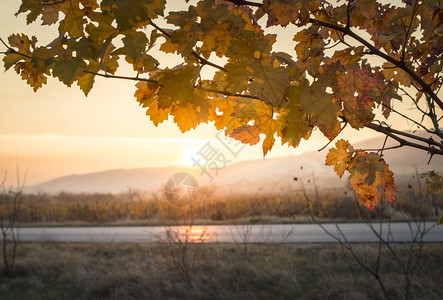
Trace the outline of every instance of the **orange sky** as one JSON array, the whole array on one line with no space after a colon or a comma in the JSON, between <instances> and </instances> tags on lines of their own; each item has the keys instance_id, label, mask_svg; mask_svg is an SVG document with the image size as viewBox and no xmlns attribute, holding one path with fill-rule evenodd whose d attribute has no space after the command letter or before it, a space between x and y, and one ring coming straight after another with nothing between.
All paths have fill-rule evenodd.
<instances>
[{"instance_id":1,"label":"orange sky","mask_svg":"<svg viewBox=\"0 0 443 300\"><path fill-rule=\"evenodd\" d=\"M217 132L213 126L205 124L183 135L171 120L160 125L156 128L145 115L145 110L139 107L133 96L135 89L134 82L98 78L94 87L87 99L75 85L71 88L67 88L55 79L49 79L48 84L36 93L11 70L1 75L0 86L0 171L8 170L9 174L14 174L17 161L22 173L28 172L27 184L32 185L58 176L117 168L126 168L160 166L166 166L190 161L189 156L197 152L209 140L216 140L215 136ZM27 27L24 15L13 17L19 6L19 1L6 1L2 5L2 17L0 21L0 35L5 41L11 33L24 33L38 36L40 43L46 44L54 37L56 28L40 27L39 22ZM316 133L310 141L304 142L298 150L279 145L279 139L267 158L290 155L295 155L304 151L321 148L327 141ZM250 159L262 159L261 144L245 147L238 157L232 157L232 163ZM363 139L376 135L372 132L345 133L346 139Z\"/></svg>"}]
</instances>

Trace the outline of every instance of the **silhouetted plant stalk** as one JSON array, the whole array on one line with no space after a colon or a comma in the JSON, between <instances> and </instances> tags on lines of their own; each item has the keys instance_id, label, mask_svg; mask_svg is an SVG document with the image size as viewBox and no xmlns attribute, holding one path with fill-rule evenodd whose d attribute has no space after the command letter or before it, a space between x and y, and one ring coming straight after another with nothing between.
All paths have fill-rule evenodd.
<instances>
[{"instance_id":1,"label":"silhouetted plant stalk","mask_svg":"<svg viewBox=\"0 0 443 300\"><path fill-rule=\"evenodd\" d=\"M183 214L183 224L174 224L166 223L164 224L166 231L166 241L169 251L165 252L163 256L165 259L164 267L168 270L174 272L187 284L190 289L194 289L194 283L193 276L197 264L198 248L198 244L203 243L207 236L207 228L199 226L197 228L194 224L194 216L193 212L194 206L194 200L190 198L189 204L190 205L178 208L181 210L188 209L187 212ZM173 207L169 202L168 206L169 212L171 208L177 209L177 207Z\"/></svg>"},{"instance_id":2,"label":"silhouetted plant stalk","mask_svg":"<svg viewBox=\"0 0 443 300\"><path fill-rule=\"evenodd\" d=\"M371 212L363 208L362 210L358 201L354 196L355 207L361 220L365 223L376 236L378 240L378 247L376 259L373 265L364 262L362 258L357 255L353 248L354 246L347 238L337 222L334 218L323 205L318 192L318 188L314 178L314 195L309 195L302 179L294 178L300 185L302 193L305 198L308 211L311 218L318 225L330 236L338 242L341 246L349 251L356 262L376 280L385 299L393 299L393 295L389 293L387 288L383 281L381 272L382 260L382 247L386 247L394 260L400 268L404 278L404 299L411 300L410 289L414 273L421 257L424 236L436 225L434 224L427 228L423 211L423 194L419 177L417 172L418 193L417 197L411 187L413 200L414 210L419 214L416 216L404 215L410 230L411 238L408 254L406 258L402 260L392 245L396 242L392 239L390 210L391 204L382 199L376 212ZM330 222L335 226L337 233L334 233L327 229L319 219L318 212L321 212L326 218ZM374 213L378 216L379 220L373 220ZM387 224L387 231L385 235L383 231L386 226L382 226Z\"/></svg>"},{"instance_id":3,"label":"silhouetted plant stalk","mask_svg":"<svg viewBox=\"0 0 443 300\"><path fill-rule=\"evenodd\" d=\"M21 184L20 177L17 166L17 185L15 188L11 187L7 188L6 186L7 176L6 172L0 187L1 188L0 195L0 201L3 205L3 211L0 211L0 228L2 236L2 254L4 269L4 273L8 276L15 276L15 266L17 250L20 242L19 236L19 232L17 229L17 224L19 221L19 216L20 202L25 181Z\"/></svg>"}]
</instances>

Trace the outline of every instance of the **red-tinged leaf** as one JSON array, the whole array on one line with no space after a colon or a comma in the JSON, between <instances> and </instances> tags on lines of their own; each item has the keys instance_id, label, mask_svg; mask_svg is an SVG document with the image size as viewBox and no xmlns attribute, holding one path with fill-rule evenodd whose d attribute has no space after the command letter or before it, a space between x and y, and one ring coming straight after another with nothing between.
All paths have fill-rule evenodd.
<instances>
[{"instance_id":1,"label":"red-tinged leaf","mask_svg":"<svg viewBox=\"0 0 443 300\"><path fill-rule=\"evenodd\" d=\"M351 184L351 188L356 192L358 198L362 203L365 206L372 211L381 199L382 194L386 201L391 202L395 200L395 195L398 190L394 182L393 174L384 160L380 158L380 156L374 153L357 152L348 167L351 174L349 179Z\"/></svg>"},{"instance_id":2,"label":"red-tinged leaf","mask_svg":"<svg viewBox=\"0 0 443 300\"><path fill-rule=\"evenodd\" d=\"M374 107L374 102L371 96L371 92L378 83L377 77L366 70L362 69L358 66L356 66L348 70L346 74L338 73L337 82L336 94L343 103L344 108L343 112L346 119L353 128L359 129L370 123L373 119L375 115L372 111Z\"/></svg>"},{"instance_id":3,"label":"red-tinged leaf","mask_svg":"<svg viewBox=\"0 0 443 300\"><path fill-rule=\"evenodd\" d=\"M396 193L398 192L398 188L394 182L393 172L389 169L389 165L385 163L384 175L382 184L383 186L383 196L386 201L390 202L394 202L396 197Z\"/></svg>"},{"instance_id":4,"label":"red-tinged leaf","mask_svg":"<svg viewBox=\"0 0 443 300\"><path fill-rule=\"evenodd\" d=\"M251 146L257 144L260 140L260 131L259 127L252 125L254 126L248 125L244 125L242 126L237 128L232 131L229 135L231 137L235 139L240 141L245 144L250 144Z\"/></svg>"}]
</instances>

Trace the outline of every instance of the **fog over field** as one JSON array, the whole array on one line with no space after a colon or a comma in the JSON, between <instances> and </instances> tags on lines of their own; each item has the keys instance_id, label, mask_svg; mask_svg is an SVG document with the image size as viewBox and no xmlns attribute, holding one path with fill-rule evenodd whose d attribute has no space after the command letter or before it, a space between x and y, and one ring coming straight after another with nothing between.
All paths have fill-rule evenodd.
<instances>
[{"instance_id":1,"label":"fog over field","mask_svg":"<svg viewBox=\"0 0 443 300\"><path fill-rule=\"evenodd\" d=\"M295 188L294 177L305 183L315 181L320 188L329 188L346 187L347 181L344 177L341 181L331 167L324 164L327 149L320 152L314 151L295 156L267 159L252 160L243 162L233 162L224 168L222 163L218 162L217 166L218 170L213 169L215 165L210 165L204 170L197 166L185 168L174 167L154 168L116 169L93 173L68 175L35 185L26 187L25 191L55 193L62 191L71 192L102 192L117 193L125 191L129 188L150 191L157 191L162 189L165 182L172 175L178 172L184 172L192 174L201 186L210 184L217 187L217 193L262 193L271 194L288 192ZM419 173L432 170L443 171L443 157L434 157L428 165L429 157L422 151L406 147L398 149L388 150L383 153L385 159L394 173L397 184L401 187L414 181L412 176L418 169ZM355 144L353 148L378 149L383 145L384 138L373 138ZM396 144L388 141L387 146Z\"/></svg>"}]
</instances>

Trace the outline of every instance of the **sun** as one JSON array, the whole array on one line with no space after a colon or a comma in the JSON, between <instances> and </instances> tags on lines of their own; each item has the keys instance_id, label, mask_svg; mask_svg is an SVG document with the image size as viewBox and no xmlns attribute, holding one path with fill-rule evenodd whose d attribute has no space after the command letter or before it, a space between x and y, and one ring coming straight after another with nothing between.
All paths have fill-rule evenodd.
<instances>
[{"instance_id":1,"label":"sun","mask_svg":"<svg viewBox=\"0 0 443 300\"><path fill-rule=\"evenodd\" d=\"M180 160L174 161L174 164L182 167L186 167L190 168L195 166L196 159L198 158L198 153L200 149L196 147L185 147L182 152Z\"/></svg>"}]
</instances>

